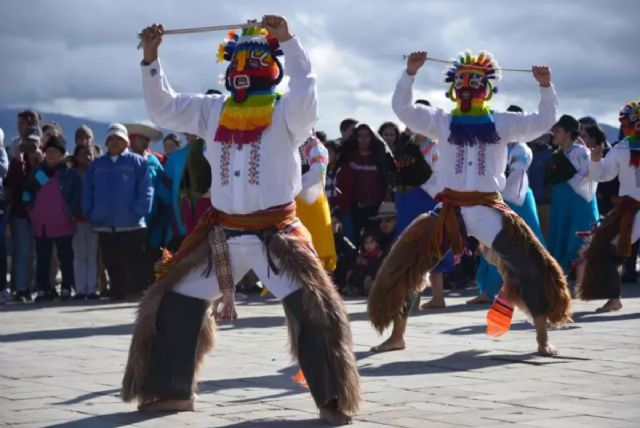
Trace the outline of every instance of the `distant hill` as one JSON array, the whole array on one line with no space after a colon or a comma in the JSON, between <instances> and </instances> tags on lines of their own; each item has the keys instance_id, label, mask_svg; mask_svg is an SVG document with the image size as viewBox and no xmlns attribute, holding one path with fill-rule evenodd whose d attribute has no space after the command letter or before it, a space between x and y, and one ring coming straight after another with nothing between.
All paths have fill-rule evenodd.
<instances>
[{"instance_id":1,"label":"distant hill","mask_svg":"<svg viewBox=\"0 0 640 428\"><path fill-rule=\"evenodd\" d=\"M109 123L57 113L50 113L42 112L43 119L45 123L52 121L57 122L62 128L67 144L67 150L70 154L75 148L74 136L76 129L80 126L84 124L90 127L94 134L94 141L101 146L105 146L106 136ZM16 127L17 113L23 109L14 109L0 108L0 128L2 128L5 134L5 145L17 135ZM154 150L162 151L162 146L160 142L153 145Z\"/></svg>"},{"instance_id":2,"label":"distant hill","mask_svg":"<svg viewBox=\"0 0 640 428\"><path fill-rule=\"evenodd\" d=\"M58 123L62 129L68 144L67 151L72 152L75 147L74 137L75 131L79 126L85 124L93 130L95 142L101 145L104 145L108 123L56 113L43 113L43 120L46 122L54 121ZM0 109L0 127L4 130L5 136L5 144L17 135L16 126L17 114L21 109Z\"/></svg>"}]
</instances>

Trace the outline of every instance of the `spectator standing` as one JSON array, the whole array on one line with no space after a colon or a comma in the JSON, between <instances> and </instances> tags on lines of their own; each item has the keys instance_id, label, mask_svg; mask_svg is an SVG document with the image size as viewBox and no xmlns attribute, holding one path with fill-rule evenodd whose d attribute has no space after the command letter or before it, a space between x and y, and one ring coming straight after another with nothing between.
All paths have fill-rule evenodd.
<instances>
[{"instance_id":1,"label":"spectator standing","mask_svg":"<svg viewBox=\"0 0 640 428\"><path fill-rule=\"evenodd\" d=\"M166 159L163 155L150 149L150 143L162 140L162 134L157 127L140 124L124 124L129 134L131 151L143 157L147 164L154 192L151 211L146 217L147 232L148 234L144 252L144 273L140 290L145 288L152 283L155 277L155 265L161 256L161 247L164 243L166 232L169 225L169 210L167 205L163 204L158 195L158 190L164 175L164 169L163 165Z\"/></svg>"},{"instance_id":2,"label":"spectator standing","mask_svg":"<svg viewBox=\"0 0 640 428\"><path fill-rule=\"evenodd\" d=\"M7 147L7 152L10 159L20 156L20 150L19 145L27 135L27 131L31 128L40 128L39 124L41 119L37 111L30 109L25 109L27 110L20 111L17 116L17 129L18 135L14 138L12 140Z\"/></svg>"},{"instance_id":3,"label":"spectator standing","mask_svg":"<svg viewBox=\"0 0 640 428\"><path fill-rule=\"evenodd\" d=\"M143 259L146 239L146 224L145 217L150 213L153 196L153 188L147 162L140 156L129 150L129 135L124 125L115 123L109 127L107 137L108 153L94 161L88 168L82 188L83 194L83 209L93 228L99 237L99 245L110 279L111 288L110 297L114 300L124 299L126 294L138 291L141 287L142 273L140 264L131 262Z\"/></svg>"},{"instance_id":4,"label":"spectator standing","mask_svg":"<svg viewBox=\"0 0 640 428\"><path fill-rule=\"evenodd\" d=\"M337 197L339 193L337 186L336 180L339 169L339 163L341 152L341 146L335 139L324 144L328 152L328 162L326 174L325 191L331 210L337 205Z\"/></svg>"},{"instance_id":5,"label":"spectator standing","mask_svg":"<svg viewBox=\"0 0 640 428\"><path fill-rule=\"evenodd\" d=\"M97 293L97 269L98 247L98 236L92 229L91 224L81 211L77 216L76 233L73 239L75 287L76 291L74 299L78 300L89 299L96 299L99 297ZM72 171L80 182L82 182L91 163L94 159L94 152L91 144L76 145L72 159L73 168Z\"/></svg>"},{"instance_id":6,"label":"spectator standing","mask_svg":"<svg viewBox=\"0 0 640 428\"><path fill-rule=\"evenodd\" d=\"M344 233L358 246L360 235L363 229L372 229L374 225L371 218L377 214L379 206L384 200L389 198L392 175L395 169L393 157L386 143L366 124L361 124L356 129L355 135L345 143L341 160L341 169L337 179L337 185L341 192L338 197Z\"/></svg>"},{"instance_id":7,"label":"spectator standing","mask_svg":"<svg viewBox=\"0 0 640 428\"><path fill-rule=\"evenodd\" d=\"M167 158L173 153L181 148L181 142L179 137L175 133L170 133L165 136L163 140L163 146L165 158Z\"/></svg>"},{"instance_id":8,"label":"spectator standing","mask_svg":"<svg viewBox=\"0 0 640 428\"><path fill-rule=\"evenodd\" d=\"M554 148L551 143L551 134L547 133L527 144L532 151L532 159L529 171L529 184L534 196L535 201L543 236L548 237L548 232L549 217L551 198L551 189L546 183L546 175Z\"/></svg>"},{"instance_id":9,"label":"spectator standing","mask_svg":"<svg viewBox=\"0 0 640 428\"><path fill-rule=\"evenodd\" d=\"M590 230L592 226L599 218L597 203L595 196L596 185L589 178L590 150L584 145L577 142L579 135L579 125L576 119L568 115L563 115L552 129L554 143L560 147L555 151L551 160L547 178L549 183L553 186L549 229L548 246L549 250L568 276L578 258L580 249L583 245L583 241L576 233Z\"/></svg>"},{"instance_id":10,"label":"spectator standing","mask_svg":"<svg viewBox=\"0 0 640 428\"><path fill-rule=\"evenodd\" d=\"M4 181L8 172L9 163L7 153L4 146L4 132L0 127L0 293L2 293L0 299L5 298L10 299L11 293L7 286L7 258L5 236L8 214L6 196L4 188Z\"/></svg>"},{"instance_id":11,"label":"spectator standing","mask_svg":"<svg viewBox=\"0 0 640 428\"><path fill-rule=\"evenodd\" d=\"M74 283L73 254L72 239L76 229L75 217L80 214L81 209L80 178L68 168L65 161L66 143L62 137L51 135L44 147L44 161L31 173L24 186L23 201L28 204L28 212L35 240L37 257L37 282L38 294L36 301L50 300L55 297L56 293L50 279L50 272L52 251L55 244L62 274L62 288L60 294L61 299L71 298L71 289Z\"/></svg>"},{"instance_id":12,"label":"spectator standing","mask_svg":"<svg viewBox=\"0 0 640 428\"><path fill-rule=\"evenodd\" d=\"M25 132L25 136L17 146L18 154L10 163L6 181L7 200L10 204L9 211L9 223L14 245L12 261L12 282L16 292L16 299L30 302L32 289L32 265L34 242L33 233L26 206L22 198L25 184L30 174L44 158L40 148L41 130L37 127L31 127Z\"/></svg>"}]
</instances>

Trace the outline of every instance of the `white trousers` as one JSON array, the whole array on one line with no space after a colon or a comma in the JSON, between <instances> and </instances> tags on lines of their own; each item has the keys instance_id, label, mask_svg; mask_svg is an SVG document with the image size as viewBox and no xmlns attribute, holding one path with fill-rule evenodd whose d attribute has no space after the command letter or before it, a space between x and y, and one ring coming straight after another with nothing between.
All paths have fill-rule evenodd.
<instances>
[{"instance_id":1,"label":"white trousers","mask_svg":"<svg viewBox=\"0 0 640 428\"><path fill-rule=\"evenodd\" d=\"M503 227L502 220L502 214L496 209L485 206L473 206L471 207L462 207L461 212L465 225L468 236L473 236L484 245L491 248L494 240L497 235Z\"/></svg>"},{"instance_id":2,"label":"white trousers","mask_svg":"<svg viewBox=\"0 0 640 428\"><path fill-rule=\"evenodd\" d=\"M232 275L235 284L252 268L260 280L280 301L293 292L301 288L301 284L292 281L284 275L277 275L269 268L265 246L255 235L244 235L228 239ZM206 260L202 265L188 274L173 291L180 294L213 302L222 296L214 268L208 278L202 275L206 265ZM279 265L278 259L274 258L275 266Z\"/></svg>"},{"instance_id":3,"label":"white trousers","mask_svg":"<svg viewBox=\"0 0 640 428\"><path fill-rule=\"evenodd\" d=\"M640 240L640 213L639 213L635 215L633 223L632 230L631 243L634 244L639 238ZM612 241L612 245L617 245L619 237L618 234Z\"/></svg>"}]
</instances>

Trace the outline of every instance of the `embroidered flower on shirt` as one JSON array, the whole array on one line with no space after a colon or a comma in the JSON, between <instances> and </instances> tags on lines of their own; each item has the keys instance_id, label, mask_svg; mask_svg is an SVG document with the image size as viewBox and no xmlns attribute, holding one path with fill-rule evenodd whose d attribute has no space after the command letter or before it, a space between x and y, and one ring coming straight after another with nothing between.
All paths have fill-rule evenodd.
<instances>
[{"instance_id":1,"label":"embroidered flower on shirt","mask_svg":"<svg viewBox=\"0 0 640 428\"><path fill-rule=\"evenodd\" d=\"M456 153L455 170L455 174L460 174L463 172L463 168L465 155L465 146L456 146Z\"/></svg>"},{"instance_id":2,"label":"embroidered flower on shirt","mask_svg":"<svg viewBox=\"0 0 640 428\"><path fill-rule=\"evenodd\" d=\"M486 144L484 143L480 143L478 147L478 158L477 167L478 175L483 176L485 175L486 169Z\"/></svg>"},{"instance_id":3,"label":"embroidered flower on shirt","mask_svg":"<svg viewBox=\"0 0 640 428\"><path fill-rule=\"evenodd\" d=\"M220 169L220 180L221 184L225 186L229 184L230 180L230 175L229 171L231 155L231 144L227 143L221 144Z\"/></svg>"},{"instance_id":4,"label":"embroidered flower on shirt","mask_svg":"<svg viewBox=\"0 0 640 428\"><path fill-rule=\"evenodd\" d=\"M251 149L249 155L249 184L255 185L259 185L259 179L260 157L260 140L250 144Z\"/></svg>"}]
</instances>

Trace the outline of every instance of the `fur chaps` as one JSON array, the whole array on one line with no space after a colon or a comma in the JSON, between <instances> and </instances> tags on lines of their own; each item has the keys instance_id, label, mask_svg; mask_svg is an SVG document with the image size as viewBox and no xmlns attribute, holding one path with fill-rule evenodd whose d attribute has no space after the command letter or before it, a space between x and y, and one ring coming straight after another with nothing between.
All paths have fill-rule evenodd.
<instances>
[{"instance_id":1,"label":"fur chaps","mask_svg":"<svg viewBox=\"0 0 640 428\"><path fill-rule=\"evenodd\" d=\"M207 260L209 248L208 240L204 239L193 251L155 283L145 292L140 301L124 377L122 382L121 397L123 401L129 402L135 399L141 404L153 401L163 397L150 396L143 391L142 387L149 369L150 355L156 328L156 316L161 301L165 293L171 290L192 270L204 267L203 262ZM198 374L203 363L205 355L213 349L215 342L215 322L208 312L205 317L199 336L197 350L196 371L192 388L193 392L196 393Z\"/></svg>"},{"instance_id":2,"label":"fur chaps","mask_svg":"<svg viewBox=\"0 0 640 428\"><path fill-rule=\"evenodd\" d=\"M329 364L335 379L338 398L338 409L349 414L355 413L359 407L361 400L360 380L354 353L352 347L352 336L347 312L342 299L315 253L310 248L307 242L294 234L277 233L271 239L269 248L277 263L282 275L286 276L292 281L298 282L310 292L305 294L303 306L311 322L324 331L327 343ZM290 350L293 360L296 360L297 343L291 328L289 328Z\"/></svg>"}]
</instances>

